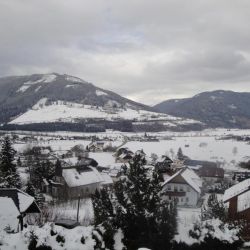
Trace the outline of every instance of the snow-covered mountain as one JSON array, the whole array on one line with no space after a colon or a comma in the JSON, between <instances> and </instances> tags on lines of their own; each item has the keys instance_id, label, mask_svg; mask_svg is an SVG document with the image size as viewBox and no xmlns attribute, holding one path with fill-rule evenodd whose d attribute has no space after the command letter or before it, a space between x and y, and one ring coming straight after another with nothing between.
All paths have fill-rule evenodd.
<instances>
[{"instance_id":1,"label":"snow-covered mountain","mask_svg":"<svg viewBox=\"0 0 250 250\"><path fill-rule=\"evenodd\" d=\"M68 123L93 124L97 122L99 127L102 120L101 126L108 128L111 126L102 125L106 122L130 121L133 126L141 127L146 125L151 126L157 123L161 128L168 127L175 128L181 126L188 127L192 125L201 126L201 123L190 119L179 118L156 112L150 107L127 99L113 92L99 88L79 78L67 75L62 75L55 73L50 74L38 74L27 76L12 77L0 78L0 122L6 126L13 128L13 125L22 125L39 124L41 129L41 124L62 123Z\"/></svg>"},{"instance_id":2,"label":"snow-covered mountain","mask_svg":"<svg viewBox=\"0 0 250 250\"><path fill-rule=\"evenodd\" d=\"M154 107L160 112L166 113L175 116L198 120L206 124L210 127L240 128L250 128L250 93L242 92L242 93L230 91L218 90L217 91L205 92L201 93L190 98L168 100L163 102L159 104Z\"/></svg>"}]
</instances>

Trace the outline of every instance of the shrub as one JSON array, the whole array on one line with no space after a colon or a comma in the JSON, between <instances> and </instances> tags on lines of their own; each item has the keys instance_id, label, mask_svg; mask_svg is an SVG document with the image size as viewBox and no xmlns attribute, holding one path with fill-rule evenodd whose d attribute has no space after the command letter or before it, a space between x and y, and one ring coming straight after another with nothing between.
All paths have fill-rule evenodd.
<instances>
[{"instance_id":1,"label":"shrub","mask_svg":"<svg viewBox=\"0 0 250 250\"><path fill-rule=\"evenodd\" d=\"M57 235L56 240L58 243L65 243L65 237L60 235Z\"/></svg>"},{"instance_id":2,"label":"shrub","mask_svg":"<svg viewBox=\"0 0 250 250\"><path fill-rule=\"evenodd\" d=\"M83 235L80 240L82 244L85 244L85 239Z\"/></svg>"}]
</instances>

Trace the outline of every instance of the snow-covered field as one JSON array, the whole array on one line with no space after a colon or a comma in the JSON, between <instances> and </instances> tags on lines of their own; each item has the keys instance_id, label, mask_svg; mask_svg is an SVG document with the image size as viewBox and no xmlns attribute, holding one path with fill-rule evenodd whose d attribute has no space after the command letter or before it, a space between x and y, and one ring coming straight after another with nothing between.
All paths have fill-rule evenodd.
<instances>
[{"instance_id":1,"label":"snow-covered field","mask_svg":"<svg viewBox=\"0 0 250 250\"><path fill-rule=\"evenodd\" d=\"M29 110L15 119L10 122L10 124L23 124L38 123L61 122L73 122L77 119L101 119L112 120L123 119L139 121L156 121L160 120L167 121L169 126L176 126L176 124L196 124L201 122L190 119L186 119L175 117L165 114L157 113L144 110L138 110L134 109L129 106L122 108L103 107L93 106L70 102L60 101L55 102L46 105L47 98L42 98ZM100 95L100 92L97 93Z\"/></svg>"},{"instance_id":2,"label":"snow-covered field","mask_svg":"<svg viewBox=\"0 0 250 250\"><path fill-rule=\"evenodd\" d=\"M151 153L155 153L159 156L166 154L173 158L174 158L177 153L179 147L181 147L184 154L192 159L199 160L203 160L219 162L227 169L235 169L238 162L246 160L250 157L250 145L240 141L230 140L218 140L214 137L176 137L171 140L163 140L159 142L129 142L125 145L133 151L135 151L142 148L147 155L151 155Z\"/></svg>"},{"instance_id":3,"label":"snow-covered field","mask_svg":"<svg viewBox=\"0 0 250 250\"><path fill-rule=\"evenodd\" d=\"M229 130L221 129L217 130L206 130L199 132L195 132L175 133L171 132L153 133L149 133L156 136L161 140L158 142L150 142L128 141L124 146L135 152L137 150L143 149L145 153L149 156L154 153L160 156L167 153L171 158L175 158L179 147L181 147L184 154L192 159L199 160L204 160L218 162L226 169L238 169L237 164L242 161L247 161L250 157L250 145L243 141L229 140L218 140L219 136L223 136L231 134L236 135L250 135L250 130ZM50 139L54 137L41 136L39 137L44 139L37 143L42 146L51 146L52 149L58 151L63 150L67 150L80 143L86 147L90 142L89 140L74 140L70 139L70 136L97 136L102 139L102 138L107 137L114 141L111 142L113 146L120 146L123 142L125 137L137 136L137 138L143 137L144 133L126 133L109 131L105 133L91 134L59 132L55 133L46 133L50 136L68 136L68 139L64 140ZM108 166L114 164L114 158L111 153L90 153L90 156L98 161L101 166ZM25 144L15 144L16 150L21 151L28 146ZM170 136L173 140L163 140L165 136Z\"/></svg>"}]
</instances>

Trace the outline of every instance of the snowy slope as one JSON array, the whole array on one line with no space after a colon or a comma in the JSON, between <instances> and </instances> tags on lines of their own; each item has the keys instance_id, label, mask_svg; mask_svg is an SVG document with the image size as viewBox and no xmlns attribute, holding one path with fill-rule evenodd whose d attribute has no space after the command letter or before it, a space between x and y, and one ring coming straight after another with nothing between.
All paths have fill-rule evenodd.
<instances>
[{"instance_id":1,"label":"snowy slope","mask_svg":"<svg viewBox=\"0 0 250 250\"><path fill-rule=\"evenodd\" d=\"M80 119L104 119L108 120L113 121L120 119L130 120L137 121L164 121L171 126L175 126L178 124L194 124L199 122L194 120L188 119L183 119L171 116L164 114L153 112L141 109L133 109L125 106L124 108L113 108L87 105L77 103L61 101L54 102L50 104L46 105L47 98L42 98L29 110L15 119L10 122L10 124L22 124L39 123L62 122L75 122Z\"/></svg>"},{"instance_id":2,"label":"snowy slope","mask_svg":"<svg viewBox=\"0 0 250 250\"><path fill-rule=\"evenodd\" d=\"M69 104L71 103L76 104L81 104L93 106L102 107L109 110L109 112L116 108L126 108L128 107L134 110L142 109L143 110L152 111L152 108L125 98L113 92L99 88L77 77L66 75L62 75L55 73L50 74L39 74L24 76L0 78L0 123L4 123L9 122L22 114L26 113L30 109L35 109L35 107L43 104L52 105L60 101Z\"/></svg>"}]
</instances>

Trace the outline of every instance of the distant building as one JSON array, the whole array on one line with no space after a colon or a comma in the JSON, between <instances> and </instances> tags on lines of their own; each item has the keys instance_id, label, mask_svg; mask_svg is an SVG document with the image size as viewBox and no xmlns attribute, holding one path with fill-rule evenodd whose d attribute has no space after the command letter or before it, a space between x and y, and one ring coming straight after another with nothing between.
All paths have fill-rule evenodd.
<instances>
[{"instance_id":1,"label":"distant building","mask_svg":"<svg viewBox=\"0 0 250 250\"><path fill-rule=\"evenodd\" d=\"M24 219L27 214L34 213L40 213L40 210L35 201L34 197L33 197L22 191L18 189L14 188L1 188L0 191L0 230L3 229L9 230L9 232L16 232L20 230L23 230L24 224Z\"/></svg>"},{"instance_id":2,"label":"distant building","mask_svg":"<svg viewBox=\"0 0 250 250\"><path fill-rule=\"evenodd\" d=\"M119 148L116 152L114 156L116 157L116 162L123 163L127 163L133 158L134 154L134 153L127 148Z\"/></svg>"},{"instance_id":3,"label":"distant building","mask_svg":"<svg viewBox=\"0 0 250 250\"><path fill-rule=\"evenodd\" d=\"M202 166L198 171L199 176L203 179L208 183L210 183L221 182L224 178L224 169L216 166Z\"/></svg>"},{"instance_id":4,"label":"distant building","mask_svg":"<svg viewBox=\"0 0 250 250\"><path fill-rule=\"evenodd\" d=\"M173 162L168 156L164 155L158 160L157 161L155 165L155 168L158 172L163 173L169 172L171 168L171 166L173 163Z\"/></svg>"},{"instance_id":5,"label":"distant building","mask_svg":"<svg viewBox=\"0 0 250 250\"><path fill-rule=\"evenodd\" d=\"M176 200L178 205L180 206L195 207L197 206L201 196L202 190L202 181L200 177L192 170L186 167L180 170L175 174L173 175L163 183L162 190L165 198L169 200Z\"/></svg>"},{"instance_id":6,"label":"distant building","mask_svg":"<svg viewBox=\"0 0 250 250\"><path fill-rule=\"evenodd\" d=\"M78 196L83 197L88 197L96 192L95 191L100 189L101 184L104 180L101 174L97 170L96 168L89 166L71 166L73 167L62 168L61 174L59 173L54 177L53 181L50 181L51 186L51 193L53 197L62 198L77 198Z\"/></svg>"},{"instance_id":7,"label":"distant building","mask_svg":"<svg viewBox=\"0 0 250 250\"><path fill-rule=\"evenodd\" d=\"M213 168L218 167L218 164L216 162L206 161L198 160L186 159L183 161L183 165L193 169L196 170L197 170L202 167L215 167Z\"/></svg>"},{"instance_id":8,"label":"distant building","mask_svg":"<svg viewBox=\"0 0 250 250\"><path fill-rule=\"evenodd\" d=\"M94 141L90 143L87 147L90 152L100 152L104 151L105 142L101 141Z\"/></svg>"}]
</instances>

